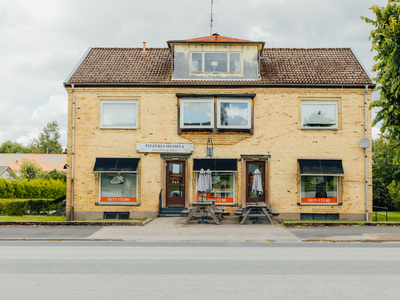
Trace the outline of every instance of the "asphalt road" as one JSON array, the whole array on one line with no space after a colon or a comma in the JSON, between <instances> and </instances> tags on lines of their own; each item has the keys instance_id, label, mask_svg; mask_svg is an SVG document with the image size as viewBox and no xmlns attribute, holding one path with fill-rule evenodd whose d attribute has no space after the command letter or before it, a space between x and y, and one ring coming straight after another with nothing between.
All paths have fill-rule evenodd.
<instances>
[{"instance_id":1,"label":"asphalt road","mask_svg":"<svg viewBox=\"0 0 400 300\"><path fill-rule=\"evenodd\" d=\"M154 242L150 243L138 242L0 242L0 276L1 288L0 299L179 299L310 299L398 299L400 290L400 243L375 244L367 243L238 243Z\"/></svg>"}]
</instances>

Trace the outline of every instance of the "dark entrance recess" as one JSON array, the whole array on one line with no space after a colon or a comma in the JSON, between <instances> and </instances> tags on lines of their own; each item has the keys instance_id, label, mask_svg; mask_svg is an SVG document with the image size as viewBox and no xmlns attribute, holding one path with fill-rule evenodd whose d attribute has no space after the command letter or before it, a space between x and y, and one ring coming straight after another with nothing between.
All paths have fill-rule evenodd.
<instances>
[{"instance_id":1,"label":"dark entrance recess","mask_svg":"<svg viewBox=\"0 0 400 300\"><path fill-rule=\"evenodd\" d=\"M261 173L263 192L262 196L258 198L258 202L265 202L265 196L266 192L265 190L266 186L265 181L266 168L265 170L266 165L265 161L246 161L246 203L254 203L255 201L255 195L251 191L253 183L254 176L253 175L255 170L258 169Z\"/></svg>"},{"instance_id":2,"label":"dark entrance recess","mask_svg":"<svg viewBox=\"0 0 400 300\"><path fill-rule=\"evenodd\" d=\"M314 220L323 221L330 221L339 220L339 214L315 214L301 213L301 220L306 221Z\"/></svg>"},{"instance_id":3,"label":"dark entrance recess","mask_svg":"<svg viewBox=\"0 0 400 300\"><path fill-rule=\"evenodd\" d=\"M166 196L166 207L185 207L185 186L186 172L185 161L166 161L166 170L165 174L166 178L166 190L165 188Z\"/></svg>"}]
</instances>

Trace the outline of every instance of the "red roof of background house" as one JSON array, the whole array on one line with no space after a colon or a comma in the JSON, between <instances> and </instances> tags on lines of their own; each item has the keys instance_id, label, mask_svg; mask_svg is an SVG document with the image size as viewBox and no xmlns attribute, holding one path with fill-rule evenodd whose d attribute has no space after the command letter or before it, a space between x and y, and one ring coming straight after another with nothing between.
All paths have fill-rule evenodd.
<instances>
[{"instance_id":1,"label":"red roof of background house","mask_svg":"<svg viewBox=\"0 0 400 300\"><path fill-rule=\"evenodd\" d=\"M45 172L49 172L55 169L58 171L67 171L63 168L67 163L67 154L21 154L23 153L10 154L0 154L0 166L8 166L12 171L16 172L20 172L20 165L24 159L30 160L45 171Z\"/></svg>"}]
</instances>

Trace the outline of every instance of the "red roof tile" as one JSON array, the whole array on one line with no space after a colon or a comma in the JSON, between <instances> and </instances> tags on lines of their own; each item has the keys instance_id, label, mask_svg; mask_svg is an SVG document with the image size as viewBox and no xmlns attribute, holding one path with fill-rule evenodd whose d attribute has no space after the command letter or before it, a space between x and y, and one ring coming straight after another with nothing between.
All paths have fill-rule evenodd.
<instances>
[{"instance_id":1,"label":"red roof tile","mask_svg":"<svg viewBox=\"0 0 400 300\"><path fill-rule=\"evenodd\" d=\"M142 48L93 48L65 84L95 84L110 85L127 84L138 85L142 84L185 85L270 85L278 84L289 85L322 85L326 84L343 85L363 85L372 83L350 48L326 48L306 49L284 48L265 48L262 53L260 65L261 80L255 81L237 81L233 80L227 81L199 80L172 80L172 57L169 48L147 48L147 52L142 52Z\"/></svg>"}]
</instances>

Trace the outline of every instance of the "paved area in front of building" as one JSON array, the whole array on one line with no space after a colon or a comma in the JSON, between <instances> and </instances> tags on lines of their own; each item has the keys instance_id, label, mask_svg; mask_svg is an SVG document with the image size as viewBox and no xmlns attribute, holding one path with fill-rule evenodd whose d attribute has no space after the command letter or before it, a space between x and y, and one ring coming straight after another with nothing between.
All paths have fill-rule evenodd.
<instances>
[{"instance_id":1,"label":"paved area in front of building","mask_svg":"<svg viewBox=\"0 0 400 300\"><path fill-rule=\"evenodd\" d=\"M169 241L184 242L267 242L271 241L282 242L323 241L400 241L400 227L353 226L343 227L316 227L294 228L285 228L278 224L271 225L265 221L261 224L253 224L250 220L244 225L239 225L237 218L231 216L223 219L221 226L216 224L210 219L208 224L199 224L195 221L191 221L188 225L183 225L185 218L180 217L170 218L155 218L144 226L95 226L73 227L51 226L25 226L21 227L13 226L0 226L0 240L19 240L23 239L44 240L115 240L149 242L165 242Z\"/></svg>"}]
</instances>

